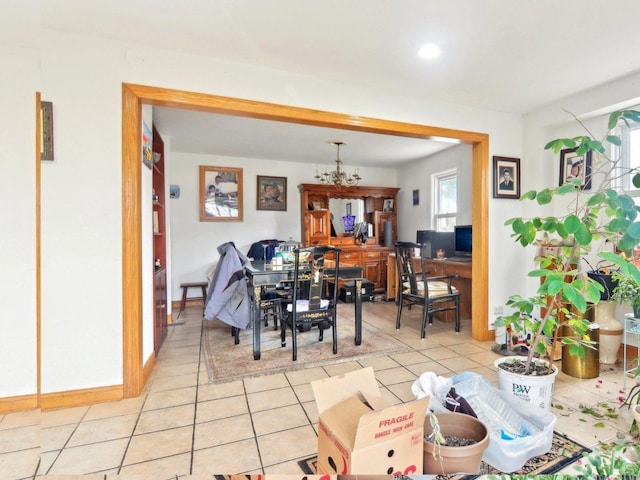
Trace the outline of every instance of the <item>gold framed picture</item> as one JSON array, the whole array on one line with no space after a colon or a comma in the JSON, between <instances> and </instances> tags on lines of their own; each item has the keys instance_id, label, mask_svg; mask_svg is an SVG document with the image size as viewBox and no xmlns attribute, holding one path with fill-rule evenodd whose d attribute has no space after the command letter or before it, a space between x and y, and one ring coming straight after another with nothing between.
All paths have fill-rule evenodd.
<instances>
[{"instance_id":1,"label":"gold framed picture","mask_svg":"<svg viewBox=\"0 0 640 480\"><path fill-rule=\"evenodd\" d=\"M243 221L243 172L242 168L209 166L199 166L200 182L200 221Z\"/></svg>"},{"instance_id":2,"label":"gold framed picture","mask_svg":"<svg viewBox=\"0 0 640 480\"><path fill-rule=\"evenodd\" d=\"M257 202L256 208L258 210L287 211L287 177L281 177L265 176L257 175L257 190L256 194Z\"/></svg>"}]
</instances>

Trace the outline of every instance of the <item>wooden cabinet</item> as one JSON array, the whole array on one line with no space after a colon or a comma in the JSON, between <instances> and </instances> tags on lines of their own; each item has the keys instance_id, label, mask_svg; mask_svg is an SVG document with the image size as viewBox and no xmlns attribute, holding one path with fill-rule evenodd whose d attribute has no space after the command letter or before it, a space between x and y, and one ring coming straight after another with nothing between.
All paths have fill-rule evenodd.
<instances>
[{"instance_id":1,"label":"wooden cabinet","mask_svg":"<svg viewBox=\"0 0 640 480\"><path fill-rule=\"evenodd\" d=\"M167 334L167 296L166 265L166 216L165 207L166 203L165 184L164 143L154 125L153 130L153 151L152 180L153 196L152 200L153 228L154 278L154 350L157 354Z\"/></svg>"},{"instance_id":2,"label":"wooden cabinet","mask_svg":"<svg viewBox=\"0 0 640 480\"><path fill-rule=\"evenodd\" d=\"M298 186L301 196L301 240L306 245L319 245L324 244L340 246L342 250L340 258L341 265L357 265L363 267L363 277L371 281L378 292L383 292L386 287L388 254L393 251L393 245L384 246L384 222L391 221L393 226L392 245L397 240L397 204L396 199L399 189L390 187L374 187L356 186L339 188L316 184L301 184ZM366 244L362 244L358 239L348 235L331 236L331 214L329 210L330 198L339 199L360 199L364 201L364 221L372 225L372 236L368 238ZM386 200L391 200L395 208L391 211L383 211ZM343 212L336 212L336 217L340 218Z\"/></svg>"},{"instance_id":3,"label":"wooden cabinet","mask_svg":"<svg viewBox=\"0 0 640 480\"><path fill-rule=\"evenodd\" d=\"M384 286L381 281L380 268L380 259L381 255L380 251L367 250L361 253L361 264L363 268L363 276L374 283L374 288L380 288Z\"/></svg>"},{"instance_id":4,"label":"wooden cabinet","mask_svg":"<svg viewBox=\"0 0 640 480\"><path fill-rule=\"evenodd\" d=\"M306 245L317 245L328 244L331 236L330 221L330 212L327 210L314 210L306 212L304 219L306 237L303 237Z\"/></svg>"},{"instance_id":5,"label":"wooden cabinet","mask_svg":"<svg viewBox=\"0 0 640 480\"><path fill-rule=\"evenodd\" d=\"M376 291L383 292L386 287L386 264L389 252L380 247L363 248L359 246L341 246L340 261L340 266L362 266L363 270L363 277L372 282ZM328 258L333 258L329 253Z\"/></svg>"},{"instance_id":6,"label":"wooden cabinet","mask_svg":"<svg viewBox=\"0 0 640 480\"><path fill-rule=\"evenodd\" d=\"M157 354L168 332L167 315L167 287L166 270L163 267L155 272L154 277L154 350Z\"/></svg>"},{"instance_id":7,"label":"wooden cabinet","mask_svg":"<svg viewBox=\"0 0 640 480\"><path fill-rule=\"evenodd\" d=\"M395 243L397 235L397 227L396 216L394 212L375 211L374 214L374 233L377 237L380 244L389 247L393 247ZM390 221L392 226L392 236L390 245L385 245L385 222Z\"/></svg>"}]
</instances>

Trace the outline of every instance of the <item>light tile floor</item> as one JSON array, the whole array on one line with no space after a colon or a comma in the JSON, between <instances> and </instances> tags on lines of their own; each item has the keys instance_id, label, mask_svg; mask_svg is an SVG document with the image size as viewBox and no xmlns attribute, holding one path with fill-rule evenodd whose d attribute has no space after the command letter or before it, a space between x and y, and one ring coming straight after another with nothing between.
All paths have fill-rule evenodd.
<instances>
[{"instance_id":1,"label":"light tile floor","mask_svg":"<svg viewBox=\"0 0 640 480\"><path fill-rule=\"evenodd\" d=\"M462 322L462 331L456 335L452 325L435 321L424 341L419 338L420 308L406 313L400 331L395 330L395 305L391 302L364 303L364 321L397 338L413 349L409 352L270 375L213 385L207 385L207 374L200 355L202 308L189 307L169 330L167 339L157 359L157 365L143 393L137 398L43 412L34 411L0 415L0 480L45 477L60 479L90 474L87 478L114 479L174 479L178 477L207 478L223 473L260 473L301 474L297 461L315 454L317 447L317 411L309 383L313 380L368 366L373 367L384 396L395 404L413 399L410 386L420 374L428 370L447 377L463 371L477 372L495 383L496 379L493 363L498 356L490 350L493 342L479 342L470 338L470 321ZM623 380L622 365L602 365L599 379L579 380L559 372L556 382L553 411L559 417L556 430L588 446L612 440L628 430L632 417L626 409L616 411L621 415L616 419L599 419L581 412L580 403L593 408L604 403L617 407ZM339 305L341 317L350 318L351 305Z\"/></svg>"}]
</instances>

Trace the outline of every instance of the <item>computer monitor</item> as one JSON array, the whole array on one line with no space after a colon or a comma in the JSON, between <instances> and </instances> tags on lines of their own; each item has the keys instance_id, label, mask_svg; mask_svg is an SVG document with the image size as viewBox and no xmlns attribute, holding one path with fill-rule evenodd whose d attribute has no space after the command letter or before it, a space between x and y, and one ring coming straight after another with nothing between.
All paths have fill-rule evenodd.
<instances>
[{"instance_id":1,"label":"computer monitor","mask_svg":"<svg viewBox=\"0 0 640 480\"><path fill-rule=\"evenodd\" d=\"M417 243L425 244L429 244L431 248L423 250L423 256L433 258L438 250L442 250L445 252L445 256L451 256L454 252L454 243L453 232L438 232L431 230L418 230L416 238Z\"/></svg>"},{"instance_id":2,"label":"computer monitor","mask_svg":"<svg viewBox=\"0 0 640 480\"><path fill-rule=\"evenodd\" d=\"M455 254L460 255L471 256L472 252L472 225L456 225L454 228L454 246Z\"/></svg>"}]
</instances>

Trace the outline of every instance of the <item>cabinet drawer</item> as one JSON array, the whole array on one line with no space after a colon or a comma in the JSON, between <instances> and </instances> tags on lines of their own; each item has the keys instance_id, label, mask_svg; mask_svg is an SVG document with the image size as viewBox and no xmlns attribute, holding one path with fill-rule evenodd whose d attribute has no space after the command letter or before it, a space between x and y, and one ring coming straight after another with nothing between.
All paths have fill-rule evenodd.
<instances>
[{"instance_id":1,"label":"cabinet drawer","mask_svg":"<svg viewBox=\"0 0 640 480\"><path fill-rule=\"evenodd\" d=\"M340 264L359 265L360 263L360 253L356 252L341 252L340 257Z\"/></svg>"},{"instance_id":2,"label":"cabinet drawer","mask_svg":"<svg viewBox=\"0 0 640 480\"><path fill-rule=\"evenodd\" d=\"M381 253L378 251L365 251L361 254L363 262L364 261L371 260L379 260L381 257Z\"/></svg>"},{"instance_id":3,"label":"cabinet drawer","mask_svg":"<svg viewBox=\"0 0 640 480\"><path fill-rule=\"evenodd\" d=\"M338 237L332 237L331 240L331 244L334 245L355 245L355 242L354 237L350 237L346 236L342 237L340 236Z\"/></svg>"}]
</instances>

